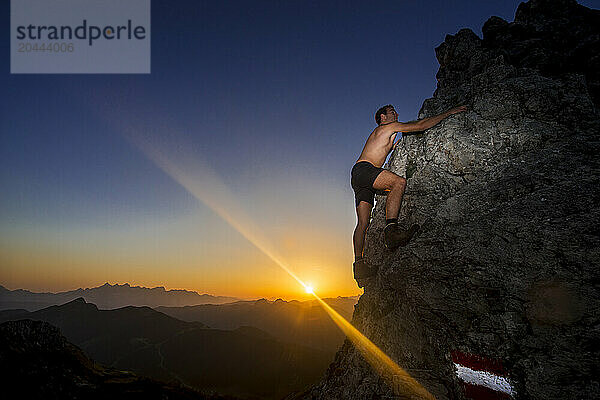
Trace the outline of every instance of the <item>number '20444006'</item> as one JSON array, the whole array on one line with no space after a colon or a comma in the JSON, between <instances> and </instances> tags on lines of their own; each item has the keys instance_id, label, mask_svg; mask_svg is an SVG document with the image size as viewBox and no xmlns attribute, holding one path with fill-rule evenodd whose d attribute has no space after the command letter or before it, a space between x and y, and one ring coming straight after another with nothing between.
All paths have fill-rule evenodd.
<instances>
[{"instance_id":1,"label":"number '20444006'","mask_svg":"<svg viewBox=\"0 0 600 400\"><path fill-rule=\"evenodd\" d=\"M73 43L68 43L64 42L60 43L43 43L39 44L37 43L19 42L18 45L18 52L55 52L59 53L74 52L75 48Z\"/></svg>"}]
</instances>

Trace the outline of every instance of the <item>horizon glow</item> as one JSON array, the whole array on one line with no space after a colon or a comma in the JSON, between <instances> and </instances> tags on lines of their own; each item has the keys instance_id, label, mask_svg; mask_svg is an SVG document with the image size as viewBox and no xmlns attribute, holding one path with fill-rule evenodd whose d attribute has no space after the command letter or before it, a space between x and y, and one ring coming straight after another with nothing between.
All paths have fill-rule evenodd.
<instances>
[{"instance_id":1,"label":"horizon glow","mask_svg":"<svg viewBox=\"0 0 600 400\"><path fill-rule=\"evenodd\" d=\"M430 393L380 349L349 322L326 303L314 292L313 288L301 280L283 260L278 254L268 239L250 217L243 213L241 207L233 201L234 197L213 171L205 166L200 167L197 163L194 172L199 175L193 175L170 157L134 131L130 131L127 138L160 168L180 184L197 199L213 210L297 282L305 291L313 296L336 324L354 344L356 348L372 366L388 383L397 394L403 394L407 391L426 399L435 399ZM180 153L177 160L187 160L191 160Z\"/></svg>"}]
</instances>

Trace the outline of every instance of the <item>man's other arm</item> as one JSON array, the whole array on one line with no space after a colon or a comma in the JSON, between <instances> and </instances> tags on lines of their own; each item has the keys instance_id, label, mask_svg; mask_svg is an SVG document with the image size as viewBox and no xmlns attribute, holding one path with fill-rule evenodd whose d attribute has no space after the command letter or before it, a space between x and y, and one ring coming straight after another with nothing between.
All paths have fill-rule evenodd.
<instances>
[{"instance_id":1,"label":"man's other arm","mask_svg":"<svg viewBox=\"0 0 600 400\"><path fill-rule=\"evenodd\" d=\"M395 131L402 132L416 132L425 130L430 128L436 125L444 119L454 114L466 111L467 110L466 106L461 106L448 110L448 111L433 117L426 118L412 122L396 122L389 124L390 128L391 128Z\"/></svg>"}]
</instances>

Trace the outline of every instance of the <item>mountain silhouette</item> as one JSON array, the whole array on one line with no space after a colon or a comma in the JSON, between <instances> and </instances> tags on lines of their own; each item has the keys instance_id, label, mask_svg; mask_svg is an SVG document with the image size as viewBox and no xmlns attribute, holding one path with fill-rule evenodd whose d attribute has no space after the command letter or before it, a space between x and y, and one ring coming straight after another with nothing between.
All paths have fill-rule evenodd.
<instances>
[{"instance_id":1,"label":"mountain silhouette","mask_svg":"<svg viewBox=\"0 0 600 400\"><path fill-rule=\"evenodd\" d=\"M241 327L235 330L208 329L203 323L182 321L147 307L125 307L113 310L100 310L94 305L79 298L68 303L32 312L0 311L0 321L20 319L28 319L48 322L59 328L67 339L83 349L89 357L113 368L131 370L138 374L166 382L178 382L198 389L211 390L224 394L248 397L279 398L291 392L301 390L318 379L332 360L334 353L279 341L264 331L251 327Z\"/></svg>"},{"instance_id":2,"label":"mountain silhouette","mask_svg":"<svg viewBox=\"0 0 600 400\"><path fill-rule=\"evenodd\" d=\"M86 356L82 350L67 340L56 327L46 322L27 320L7 322L0 324L0 375L3 381L2 389L4 398L22 398L29 399L42 398L47 400L58 399L62 400L77 399L121 399L160 400L164 399L179 400L235 400L231 397L204 394L192 389L160 382L147 378L140 377L129 371L121 371L103 366Z\"/></svg>"}]
</instances>

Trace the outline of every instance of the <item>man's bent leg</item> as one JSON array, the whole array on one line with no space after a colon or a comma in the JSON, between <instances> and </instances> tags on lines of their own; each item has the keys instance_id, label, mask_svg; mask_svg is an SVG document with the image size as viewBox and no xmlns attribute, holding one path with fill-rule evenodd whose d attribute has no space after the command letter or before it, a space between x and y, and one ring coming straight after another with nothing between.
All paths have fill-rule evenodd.
<instances>
[{"instance_id":1,"label":"man's bent leg","mask_svg":"<svg viewBox=\"0 0 600 400\"><path fill-rule=\"evenodd\" d=\"M359 204L356 208L357 216L357 225L354 231L353 238L354 252L355 256L355 260L359 260L363 255L364 244L366 231L368 227L370 219L371 212L373 205L369 203L361 200Z\"/></svg>"},{"instance_id":2,"label":"man's bent leg","mask_svg":"<svg viewBox=\"0 0 600 400\"><path fill-rule=\"evenodd\" d=\"M378 175L373 184L373 188L377 190L389 190L386 201L386 219L394 219L398 218L400 208L403 196L406 186L406 179L386 170L384 170Z\"/></svg>"},{"instance_id":3,"label":"man's bent leg","mask_svg":"<svg viewBox=\"0 0 600 400\"><path fill-rule=\"evenodd\" d=\"M391 250L407 244L419 228L419 225L415 224L405 231L398 229L397 220L406 184L406 179L399 176L389 171L383 170L377 177L373 185L374 189L379 190L390 190L387 196L386 205L386 220L392 220L384 229L384 238L386 247Z\"/></svg>"}]
</instances>

